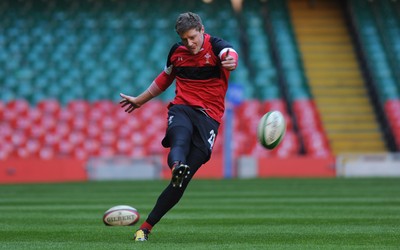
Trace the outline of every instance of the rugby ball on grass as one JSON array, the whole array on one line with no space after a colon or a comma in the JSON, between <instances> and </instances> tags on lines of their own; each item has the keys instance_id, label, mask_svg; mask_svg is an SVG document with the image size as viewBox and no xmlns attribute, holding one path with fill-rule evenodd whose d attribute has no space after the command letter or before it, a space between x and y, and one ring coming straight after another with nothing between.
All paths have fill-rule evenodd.
<instances>
[{"instance_id":1,"label":"rugby ball on grass","mask_svg":"<svg viewBox=\"0 0 400 250\"><path fill-rule=\"evenodd\" d=\"M268 149L273 149L279 145L284 136L286 129L286 125L285 120L283 114L279 111L270 111L263 115L259 122L258 126L257 133L258 140L262 146Z\"/></svg>"},{"instance_id":2,"label":"rugby ball on grass","mask_svg":"<svg viewBox=\"0 0 400 250\"><path fill-rule=\"evenodd\" d=\"M108 226L131 226L137 223L140 217L138 211L134 208L130 206L124 205L120 205L109 208L104 214L103 219L104 224Z\"/></svg>"}]
</instances>

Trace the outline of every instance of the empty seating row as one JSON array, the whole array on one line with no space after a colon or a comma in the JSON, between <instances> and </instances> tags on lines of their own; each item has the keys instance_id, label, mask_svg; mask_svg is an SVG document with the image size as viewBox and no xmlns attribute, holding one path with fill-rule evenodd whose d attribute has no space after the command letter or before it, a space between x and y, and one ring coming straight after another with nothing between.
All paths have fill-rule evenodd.
<instances>
[{"instance_id":1,"label":"empty seating row","mask_svg":"<svg viewBox=\"0 0 400 250\"><path fill-rule=\"evenodd\" d=\"M166 58L171 45L179 40L173 29L177 15L189 8L198 11L202 15L206 31L230 41L241 55L239 34L231 30L238 30L238 23L228 1L215 1L209 4L198 1L188 3L184 1L165 2L160 0L146 1L116 1L66 0L54 1L30 0L17 3L11 0L6 0L1 3L0 17L2 21L2 28L0 32L0 81L2 85L0 100L7 102L17 98L25 99L34 104L44 99L54 98L65 104L76 99L83 99L91 101L106 99L117 101L119 92L138 93L144 90L164 67ZM252 98L254 94L246 65L240 56L240 68L232 74L231 80L246 87L245 98ZM159 97L163 100L170 100L174 94L174 89L170 88ZM155 12L153 6L161 6Z\"/></svg>"},{"instance_id":2,"label":"empty seating row","mask_svg":"<svg viewBox=\"0 0 400 250\"><path fill-rule=\"evenodd\" d=\"M43 100L35 106L29 106L26 100L15 100L7 103L0 102L0 159L5 159L11 157L18 157L22 158L37 157L48 159L54 157L73 157L86 159L91 156L107 156L120 155L139 156L165 153L160 143L164 135L166 127L167 114L166 103L156 100L147 103L145 108L137 110L133 114L125 113L118 104L110 101L100 101L91 103L81 100L71 102L66 106L61 106L56 100ZM276 99L263 102L255 100L244 102L235 109L234 130L234 136L232 141L223 141L224 126L221 127L220 134L215 146L214 154L222 154L224 143L232 145L234 156L251 155L255 156L266 155L282 157L299 154L300 150L299 138L294 130L292 121L287 111L284 101L280 99ZM258 122L262 115L271 110L279 110L284 114L287 122L287 132L280 146L274 150L267 150L261 147L257 140L256 134Z\"/></svg>"},{"instance_id":3,"label":"empty seating row","mask_svg":"<svg viewBox=\"0 0 400 250\"><path fill-rule=\"evenodd\" d=\"M93 155L111 155L120 154L131 155L157 153L161 148L159 144L165 131L166 111L164 102L159 101L149 102L146 108L132 114L125 113L117 104L109 101L99 101L91 104L86 101L76 101L69 103L67 107L62 107L55 101L51 100L41 101L36 107L30 107L25 100L17 100L0 106L0 115L1 119L0 128L0 154L2 159L9 156L26 157L87 157Z\"/></svg>"}]
</instances>

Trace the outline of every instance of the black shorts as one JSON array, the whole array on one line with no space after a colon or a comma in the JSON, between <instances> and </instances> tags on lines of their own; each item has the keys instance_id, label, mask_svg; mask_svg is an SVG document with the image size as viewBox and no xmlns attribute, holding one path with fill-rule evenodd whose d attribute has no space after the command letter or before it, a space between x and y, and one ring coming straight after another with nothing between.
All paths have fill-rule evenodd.
<instances>
[{"instance_id":1,"label":"black shorts","mask_svg":"<svg viewBox=\"0 0 400 250\"><path fill-rule=\"evenodd\" d=\"M219 123L210 117L203 111L199 109L190 106L184 105L174 105L169 108L168 115L168 125L166 135L162 141L162 144L165 148L170 147L168 136L168 132L172 128L176 126L181 127L185 127L191 131L192 131L191 146L194 146L198 148L202 151L209 157L211 156L211 151L218 133Z\"/></svg>"}]
</instances>

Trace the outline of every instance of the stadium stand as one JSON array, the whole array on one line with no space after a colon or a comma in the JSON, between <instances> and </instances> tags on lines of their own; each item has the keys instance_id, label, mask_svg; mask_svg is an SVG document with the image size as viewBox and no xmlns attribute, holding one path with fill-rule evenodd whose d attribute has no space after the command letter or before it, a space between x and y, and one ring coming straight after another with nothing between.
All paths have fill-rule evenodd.
<instances>
[{"instance_id":1,"label":"stadium stand","mask_svg":"<svg viewBox=\"0 0 400 250\"><path fill-rule=\"evenodd\" d=\"M261 10L262 10L260 2L256 1L252 1L245 5L241 14L241 18L244 26L246 27L245 32L245 36L247 39L247 43L249 63L249 69L254 82L253 87L255 89L255 93L254 97L261 100L276 99L281 99L282 97L281 91L279 85L277 73L272 57L272 50L266 29L265 22Z\"/></svg>"},{"instance_id":2,"label":"stadium stand","mask_svg":"<svg viewBox=\"0 0 400 250\"><path fill-rule=\"evenodd\" d=\"M248 67L251 74L248 81L247 88L251 86L254 92L252 100L245 101L236 111L237 117L244 119L249 122L239 124L236 129L235 137L235 143L238 149L237 155L248 155L259 156L272 155L281 157L285 157L293 155L298 155L300 151L300 144L296 133L294 130L292 118L289 114L288 109L283 98L275 64L272 57L273 51L272 46L267 33L263 12L262 3L258 1L252 1L244 4L240 19L244 27L244 31L246 39L246 45L248 61ZM278 110L283 113L287 122L286 135L282 142L281 146L274 151L267 151L260 146L256 139L256 132L259 119L267 112L272 110Z\"/></svg>"},{"instance_id":3,"label":"stadium stand","mask_svg":"<svg viewBox=\"0 0 400 250\"><path fill-rule=\"evenodd\" d=\"M327 156L332 154L329 143L319 117L317 110L310 92L307 80L304 71L300 53L297 47L297 43L291 22L286 1L271 0L267 2L268 19L269 27L269 32L276 51L277 64L284 87L284 93L288 102L289 107L297 125L297 130L303 143L305 154L316 156Z\"/></svg>"},{"instance_id":4,"label":"stadium stand","mask_svg":"<svg viewBox=\"0 0 400 250\"><path fill-rule=\"evenodd\" d=\"M398 119L395 111L393 107L400 99L400 91L399 80L395 78L398 73L398 65L395 58L399 56L398 49L398 43L394 42L399 35L396 31L396 26L398 31L400 25L393 12L389 8L394 11L399 9L399 3L386 1L367 1L357 0L348 2L348 6L350 13L352 23L355 28L360 47L362 54L365 58L366 72L371 85L372 92L376 94L377 104L380 109L378 109L383 121L387 120L389 124L389 140L394 136L395 146L395 151L400 149L398 134Z\"/></svg>"},{"instance_id":5,"label":"stadium stand","mask_svg":"<svg viewBox=\"0 0 400 250\"><path fill-rule=\"evenodd\" d=\"M389 63L394 75L398 88L400 87L400 71L398 70L400 67L400 47L398 42L400 38L400 34L399 27L400 18L396 12L399 8L399 4L395 1L375 1L369 3L370 9L372 10L374 19L379 31L384 47L386 54L387 54Z\"/></svg>"},{"instance_id":6,"label":"stadium stand","mask_svg":"<svg viewBox=\"0 0 400 250\"><path fill-rule=\"evenodd\" d=\"M317 109L321 115L322 126L324 127L334 154L350 152L383 152L387 150L382 133L371 103L370 103L367 89L362 77L362 73L347 26L342 3L338 1L318 1L313 4L304 1L290 1L289 6L291 18L304 64L306 68L306 74Z\"/></svg>"},{"instance_id":7,"label":"stadium stand","mask_svg":"<svg viewBox=\"0 0 400 250\"><path fill-rule=\"evenodd\" d=\"M314 91L309 84L302 60L303 52L299 50L286 1L272 0L266 1L244 1L243 12L239 14L233 11L229 1L215 0L209 4L197 1L83 0L31 0L21 1L5 0L0 2L0 87L0 159L38 157L42 159L69 158L86 159L91 156L108 156L119 155L140 157L147 155L165 153L160 144L165 128L166 111L165 106L174 95L174 89L170 88L157 99L146 105L146 109L137 110L134 115L128 115L118 106L119 92L135 94L144 90L157 74L163 69L170 45L178 39L173 30L175 19L180 12L191 10L199 13L203 18L207 32L218 35L231 42L240 54L239 68L232 73L231 82L243 87L245 101L235 109L236 118L234 122L235 136L233 143L234 155L288 157L302 154L321 157L337 154L336 150L331 151L331 146L325 132ZM362 36L363 46L370 56L367 61L382 59L381 63L370 63L377 90L385 107L392 131L400 146L399 123L399 90L391 64L398 63L397 52L389 59L385 50L398 51L398 43L387 36L396 37L396 29L389 28L398 17L388 8L392 3L379 3L379 8L373 12L367 9L374 4L357 0L350 3L356 7L354 16ZM259 118L269 110L280 110L288 121L286 136L277 150L265 151L256 140L256 129ZM222 154L223 141L220 137L215 144L215 154ZM392 18L378 25L371 21L373 17L380 19L383 14ZM383 44L381 36L388 37ZM153 6L163 6L155 11Z\"/></svg>"},{"instance_id":8,"label":"stadium stand","mask_svg":"<svg viewBox=\"0 0 400 250\"><path fill-rule=\"evenodd\" d=\"M198 10L203 19L208 33L217 34L231 42L242 56L240 34L231 31L240 29L238 21L228 1L217 1L213 4L206 5L200 1L177 1L173 4L163 2L163 9L154 13L151 1L98 1L50 1L32 0L23 2L5 1L1 2L2 27L0 61L3 66L0 76L3 87L0 96L2 107L2 125L1 140L7 142L2 145L1 158L13 157L28 158L33 156L48 159L54 157L71 157L85 159L90 156L101 156L120 155L139 156L162 153L159 143L163 135L166 115L165 106L174 94L172 87L157 100L147 105L146 109L137 111L134 116L129 116L117 106L118 92L136 93L143 90L164 65L164 59L170 45L178 38L173 35L173 26L177 14L188 9ZM261 68L255 68L256 75L250 74L250 69L240 56L239 69L232 74L231 81L244 87L245 103L236 111L245 110L250 124L238 126L234 144L237 154L265 154L265 150L258 145L255 134L258 119L271 108L281 110L291 125L291 119L280 96L275 67L271 60L269 44L259 12L245 24L251 41L256 37L263 40L254 40L251 46L254 50L251 54L252 64ZM284 156L298 153L297 137L289 124L287 135L276 155ZM222 153L222 139L214 151ZM260 107L256 113L253 109L252 102ZM244 143L240 138L254 138ZM257 60L264 60L258 65Z\"/></svg>"}]
</instances>

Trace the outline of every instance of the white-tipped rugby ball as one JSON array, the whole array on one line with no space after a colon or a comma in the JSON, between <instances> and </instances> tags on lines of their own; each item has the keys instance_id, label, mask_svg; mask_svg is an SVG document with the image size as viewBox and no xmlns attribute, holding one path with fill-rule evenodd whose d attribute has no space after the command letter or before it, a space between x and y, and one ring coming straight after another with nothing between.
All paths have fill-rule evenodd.
<instances>
[{"instance_id":1,"label":"white-tipped rugby ball","mask_svg":"<svg viewBox=\"0 0 400 250\"><path fill-rule=\"evenodd\" d=\"M104 214L103 219L104 224L108 226L131 226L137 223L140 217L138 211L134 208L130 206L124 205L120 205L109 208Z\"/></svg>"},{"instance_id":2,"label":"white-tipped rugby ball","mask_svg":"<svg viewBox=\"0 0 400 250\"><path fill-rule=\"evenodd\" d=\"M257 134L258 140L262 146L268 149L273 149L278 146L284 136L286 129L286 123L283 114L279 111L269 111L261 118L258 125Z\"/></svg>"}]
</instances>

